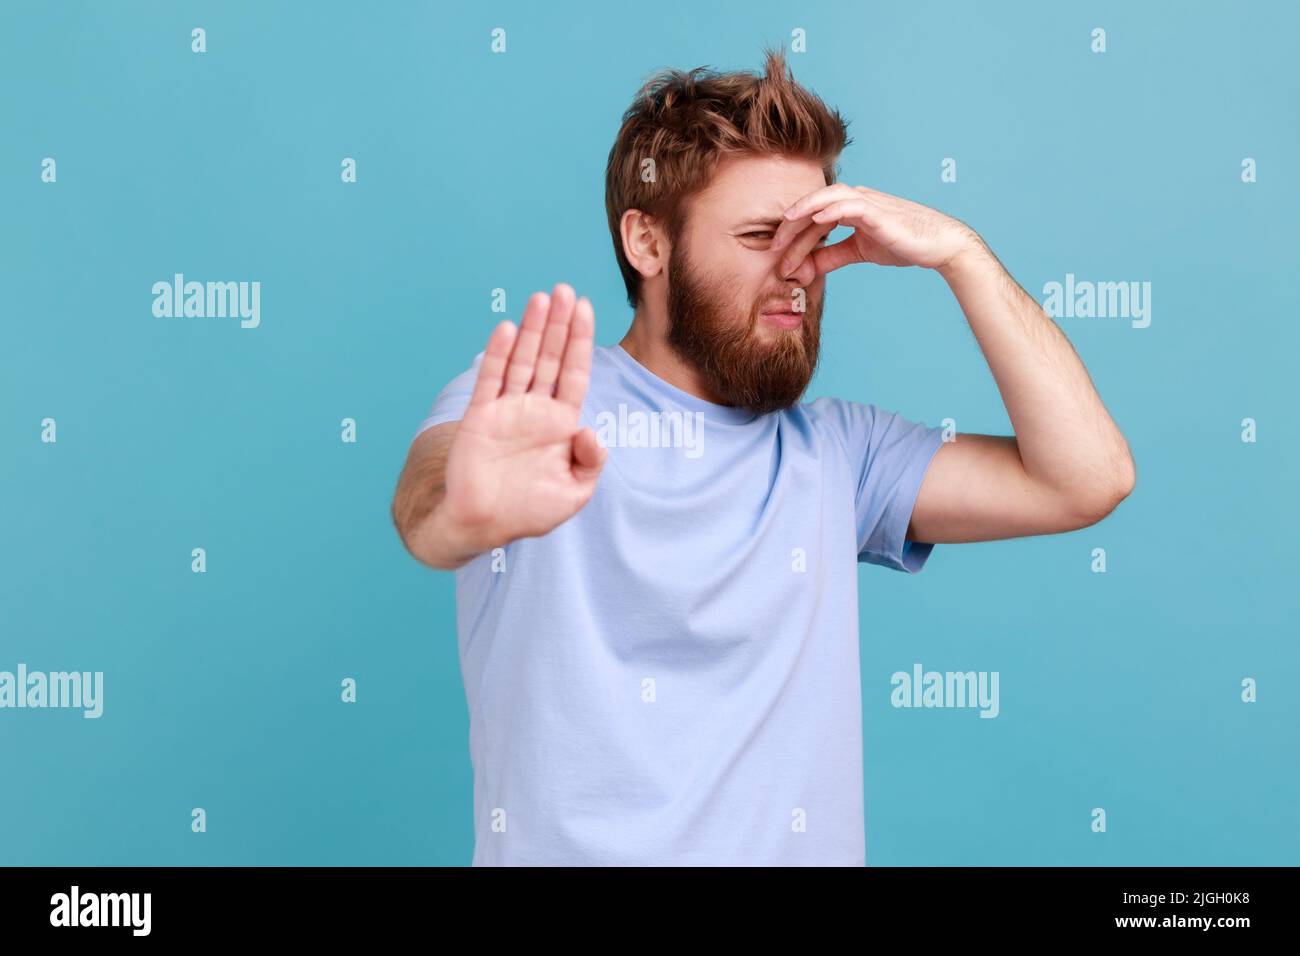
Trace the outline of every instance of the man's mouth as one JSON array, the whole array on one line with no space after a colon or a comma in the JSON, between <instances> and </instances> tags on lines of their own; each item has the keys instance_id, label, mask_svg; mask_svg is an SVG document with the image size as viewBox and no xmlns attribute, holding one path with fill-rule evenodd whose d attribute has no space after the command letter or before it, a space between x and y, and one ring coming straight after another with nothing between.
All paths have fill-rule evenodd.
<instances>
[{"instance_id":1,"label":"man's mouth","mask_svg":"<svg viewBox=\"0 0 1300 956\"><path fill-rule=\"evenodd\" d=\"M790 330L798 328L802 322L802 314L785 310L783 311L764 311L760 317L782 329Z\"/></svg>"}]
</instances>

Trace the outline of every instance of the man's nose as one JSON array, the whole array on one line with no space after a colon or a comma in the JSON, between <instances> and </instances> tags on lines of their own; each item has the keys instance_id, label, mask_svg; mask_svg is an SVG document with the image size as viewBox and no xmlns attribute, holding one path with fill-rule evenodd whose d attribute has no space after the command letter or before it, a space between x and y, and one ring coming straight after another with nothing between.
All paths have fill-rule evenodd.
<instances>
[{"instance_id":1,"label":"man's nose","mask_svg":"<svg viewBox=\"0 0 1300 956\"><path fill-rule=\"evenodd\" d=\"M778 261L778 271L785 271L780 277L783 281L791 282L795 287L807 287L816 277L816 269L812 252L811 252L792 268L780 270L781 263Z\"/></svg>"}]
</instances>

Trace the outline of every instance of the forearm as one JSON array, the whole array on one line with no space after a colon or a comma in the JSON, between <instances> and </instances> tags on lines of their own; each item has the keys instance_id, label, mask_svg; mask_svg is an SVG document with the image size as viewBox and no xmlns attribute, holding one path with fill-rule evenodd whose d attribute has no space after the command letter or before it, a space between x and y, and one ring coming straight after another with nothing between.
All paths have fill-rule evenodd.
<instances>
[{"instance_id":1,"label":"forearm","mask_svg":"<svg viewBox=\"0 0 1300 956\"><path fill-rule=\"evenodd\" d=\"M1061 330L1007 272L986 245L976 239L969 249L938 270L953 291L991 370L1011 420L1025 474L1034 482L1072 500L1107 509L1127 494L1133 483L1133 461L1126 441L1105 408L1081 360Z\"/></svg>"},{"instance_id":2,"label":"forearm","mask_svg":"<svg viewBox=\"0 0 1300 956\"><path fill-rule=\"evenodd\" d=\"M447 459L455 428L451 426L429 437L428 447L413 453L399 480L392 504L392 518L403 544L412 555L425 564L440 570L454 570L473 558L477 552L469 545L466 535L450 521L445 506L445 480Z\"/></svg>"}]
</instances>

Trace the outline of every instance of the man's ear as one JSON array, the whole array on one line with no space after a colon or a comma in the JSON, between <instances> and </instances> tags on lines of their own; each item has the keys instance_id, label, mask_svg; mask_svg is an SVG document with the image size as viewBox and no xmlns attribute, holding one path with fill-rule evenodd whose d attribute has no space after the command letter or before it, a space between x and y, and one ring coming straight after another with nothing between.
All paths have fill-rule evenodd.
<instances>
[{"instance_id":1,"label":"man's ear","mask_svg":"<svg viewBox=\"0 0 1300 956\"><path fill-rule=\"evenodd\" d=\"M629 209L623 215L620 222L620 230L624 253L629 263L645 279L651 278L665 271L668 263L670 248L663 225L653 217L637 209Z\"/></svg>"}]
</instances>

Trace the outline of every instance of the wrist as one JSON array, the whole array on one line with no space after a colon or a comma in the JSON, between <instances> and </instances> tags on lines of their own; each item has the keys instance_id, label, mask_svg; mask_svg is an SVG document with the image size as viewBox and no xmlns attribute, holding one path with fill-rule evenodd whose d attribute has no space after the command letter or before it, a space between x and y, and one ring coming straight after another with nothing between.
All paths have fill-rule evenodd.
<instances>
[{"instance_id":1,"label":"wrist","mask_svg":"<svg viewBox=\"0 0 1300 956\"><path fill-rule=\"evenodd\" d=\"M444 499L430 512L421 530L429 563L444 570L454 570L492 547L487 529L476 528L459 519L448 510Z\"/></svg>"},{"instance_id":2,"label":"wrist","mask_svg":"<svg viewBox=\"0 0 1300 956\"><path fill-rule=\"evenodd\" d=\"M996 258L980 238L972 232L966 243L943 264L936 269L949 285L984 274L998 266Z\"/></svg>"}]
</instances>

